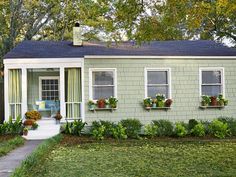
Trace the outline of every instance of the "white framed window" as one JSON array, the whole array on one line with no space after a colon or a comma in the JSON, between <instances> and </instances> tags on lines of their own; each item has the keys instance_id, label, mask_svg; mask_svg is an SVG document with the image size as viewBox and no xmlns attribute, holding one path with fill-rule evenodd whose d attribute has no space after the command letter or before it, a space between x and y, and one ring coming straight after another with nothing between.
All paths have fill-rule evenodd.
<instances>
[{"instance_id":1,"label":"white framed window","mask_svg":"<svg viewBox=\"0 0 236 177\"><path fill-rule=\"evenodd\" d=\"M59 77L57 76L40 76L39 79L39 99L42 100L59 100L59 90L60 86L59 85Z\"/></svg>"},{"instance_id":2,"label":"white framed window","mask_svg":"<svg viewBox=\"0 0 236 177\"><path fill-rule=\"evenodd\" d=\"M148 97L155 98L156 96L156 94L163 94L167 97L165 98L171 98L171 69L169 68L145 68L145 98Z\"/></svg>"},{"instance_id":3,"label":"white framed window","mask_svg":"<svg viewBox=\"0 0 236 177\"><path fill-rule=\"evenodd\" d=\"M116 68L90 68L89 71L89 96L91 100L97 100L101 98L108 98L112 96L117 98L117 72Z\"/></svg>"},{"instance_id":4,"label":"white framed window","mask_svg":"<svg viewBox=\"0 0 236 177\"><path fill-rule=\"evenodd\" d=\"M199 76L200 86L200 96L204 95L213 96L217 96L220 94L225 94L224 74L224 68L220 67L207 67L205 68L200 68Z\"/></svg>"}]
</instances>

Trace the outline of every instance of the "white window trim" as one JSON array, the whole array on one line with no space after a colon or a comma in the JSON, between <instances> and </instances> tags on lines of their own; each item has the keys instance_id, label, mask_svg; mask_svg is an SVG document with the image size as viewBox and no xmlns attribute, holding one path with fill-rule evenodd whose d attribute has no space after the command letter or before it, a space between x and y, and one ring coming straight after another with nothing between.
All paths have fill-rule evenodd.
<instances>
[{"instance_id":1,"label":"white window trim","mask_svg":"<svg viewBox=\"0 0 236 177\"><path fill-rule=\"evenodd\" d=\"M168 87L169 85L168 89L168 93L169 97L166 99L172 99L172 90L171 75L171 68L146 68L145 66L144 71L144 77L145 93L144 97L147 98L148 96L148 88L147 90L148 82L148 77L147 79L148 75L147 72L150 71L167 71L168 75Z\"/></svg>"},{"instance_id":2,"label":"white window trim","mask_svg":"<svg viewBox=\"0 0 236 177\"><path fill-rule=\"evenodd\" d=\"M42 100L42 80L44 80L57 79L58 81L58 88L59 94L58 92L59 95L58 96L60 100L60 76L39 76L39 100Z\"/></svg>"},{"instance_id":3,"label":"white window trim","mask_svg":"<svg viewBox=\"0 0 236 177\"><path fill-rule=\"evenodd\" d=\"M118 98L117 97L117 68L89 68L89 99L92 100L96 101L98 100L94 100L93 97L92 81L92 73L98 71L112 71L114 75L114 97Z\"/></svg>"},{"instance_id":4,"label":"white window trim","mask_svg":"<svg viewBox=\"0 0 236 177\"><path fill-rule=\"evenodd\" d=\"M221 81L223 96L225 96L225 78L224 67L200 67L199 70L199 93L201 98L202 94L202 71L221 71ZM213 84L216 85L218 84Z\"/></svg>"}]
</instances>

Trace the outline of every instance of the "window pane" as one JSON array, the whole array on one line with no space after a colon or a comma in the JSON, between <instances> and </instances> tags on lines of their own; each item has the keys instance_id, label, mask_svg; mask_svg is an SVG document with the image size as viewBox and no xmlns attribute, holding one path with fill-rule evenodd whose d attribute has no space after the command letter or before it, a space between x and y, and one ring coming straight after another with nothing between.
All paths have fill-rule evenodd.
<instances>
[{"instance_id":1,"label":"window pane","mask_svg":"<svg viewBox=\"0 0 236 177\"><path fill-rule=\"evenodd\" d=\"M204 84L208 84L221 83L221 71L202 71L202 83Z\"/></svg>"},{"instance_id":2,"label":"window pane","mask_svg":"<svg viewBox=\"0 0 236 177\"><path fill-rule=\"evenodd\" d=\"M168 80L167 71L149 71L147 72L148 76L148 84L168 84Z\"/></svg>"},{"instance_id":3,"label":"window pane","mask_svg":"<svg viewBox=\"0 0 236 177\"><path fill-rule=\"evenodd\" d=\"M222 93L221 86L202 86L202 95L217 96Z\"/></svg>"},{"instance_id":4,"label":"window pane","mask_svg":"<svg viewBox=\"0 0 236 177\"><path fill-rule=\"evenodd\" d=\"M148 97L155 98L156 96L156 94L164 94L166 97L167 99L169 97L168 92L168 86L148 86Z\"/></svg>"},{"instance_id":5,"label":"window pane","mask_svg":"<svg viewBox=\"0 0 236 177\"><path fill-rule=\"evenodd\" d=\"M110 96L114 96L114 88L113 86L109 86L107 87L93 87L93 99L98 100L96 99L105 98L109 98Z\"/></svg>"},{"instance_id":6,"label":"window pane","mask_svg":"<svg viewBox=\"0 0 236 177\"><path fill-rule=\"evenodd\" d=\"M111 71L104 71L100 72L100 71L97 72L98 71L92 73L93 77L92 75L93 81L93 85L113 85L114 82L113 77L113 72Z\"/></svg>"}]
</instances>

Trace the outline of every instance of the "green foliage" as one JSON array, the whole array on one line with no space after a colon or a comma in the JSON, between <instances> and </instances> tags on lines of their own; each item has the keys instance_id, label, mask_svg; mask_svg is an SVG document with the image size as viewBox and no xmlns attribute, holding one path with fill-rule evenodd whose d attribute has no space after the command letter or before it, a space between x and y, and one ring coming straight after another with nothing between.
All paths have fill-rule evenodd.
<instances>
[{"instance_id":1,"label":"green foliage","mask_svg":"<svg viewBox=\"0 0 236 177\"><path fill-rule=\"evenodd\" d=\"M188 123L188 128L190 132L198 123L198 121L194 119L190 119Z\"/></svg>"},{"instance_id":2,"label":"green foliage","mask_svg":"<svg viewBox=\"0 0 236 177\"><path fill-rule=\"evenodd\" d=\"M158 127L158 131L157 135L160 136L172 136L174 132L174 127L172 123L173 122L171 122L167 120L155 120L151 121L154 122L152 123Z\"/></svg>"},{"instance_id":3,"label":"green foliage","mask_svg":"<svg viewBox=\"0 0 236 177\"><path fill-rule=\"evenodd\" d=\"M200 137L205 136L205 128L203 124L201 123L197 123L191 130L191 134L193 134L195 136Z\"/></svg>"},{"instance_id":4,"label":"green foliage","mask_svg":"<svg viewBox=\"0 0 236 177\"><path fill-rule=\"evenodd\" d=\"M182 137L186 136L188 132L186 128L183 124L184 123L176 123L175 126L175 132L176 136L181 137Z\"/></svg>"},{"instance_id":5,"label":"green foliage","mask_svg":"<svg viewBox=\"0 0 236 177\"><path fill-rule=\"evenodd\" d=\"M127 129L123 127L121 123L117 123L119 124L113 126L112 131L112 136L116 139L127 139L126 130Z\"/></svg>"},{"instance_id":6,"label":"green foliage","mask_svg":"<svg viewBox=\"0 0 236 177\"><path fill-rule=\"evenodd\" d=\"M35 130L37 129L39 125L35 122L32 124L32 129Z\"/></svg>"},{"instance_id":7,"label":"green foliage","mask_svg":"<svg viewBox=\"0 0 236 177\"><path fill-rule=\"evenodd\" d=\"M16 120L14 122L11 117L10 117L8 122L4 122L3 124L0 124L0 135L8 134L9 136L9 134L12 135L20 135L22 133L23 129L23 125L20 117L18 116Z\"/></svg>"},{"instance_id":8,"label":"green foliage","mask_svg":"<svg viewBox=\"0 0 236 177\"><path fill-rule=\"evenodd\" d=\"M222 122L227 123L229 129L232 136L236 136L236 119L234 118L226 117L222 117L217 119Z\"/></svg>"},{"instance_id":9,"label":"green foliage","mask_svg":"<svg viewBox=\"0 0 236 177\"><path fill-rule=\"evenodd\" d=\"M112 129L114 125L115 124L109 121L105 121L101 120L99 121L93 121L92 124L92 131L95 129L97 129L102 126L106 127L105 128L104 132L104 136L109 137L112 135Z\"/></svg>"},{"instance_id":10,"label":"green foliage","mask_svg":"<svg viewBox=\"0 0 236 177\"><path fill-rule=\"evenodd\" d=\"M229 131L227 123L222 122L218 120L213 120L210 125L209 129L210 129L211 134L218 138L224 138L229 135L230 135L230 131Z\"/></svg>"},{"instance_id":11,"label":"green foliage","mask_svg":"<svg viewBox=\"0 0 236 177\"><path fill-rule=\"evenodd\" d=\"M76 120L73 122L67 122L65 128L64 132L62 133L74 135L81 136L82 132L82 131L87 123L82 121L83 120Z\"/></svg>"},{"instance_id":12,"label":"green foliage","mask_svg":"<svg viewBox=\"0 0 236 177\"><path fill-rule=\"evenodd\" d=\"M117 106L118 99L114 97L110 97L108 100L109 105L110 103L111 108L116 108Z\"/></svg>"},{"instance_id":13,"label":"green foliage","mask_svg":"<svg viewBox=\"0 0 236 177\"><path fill-rule=\"evenodd\" d=\"M140 121L136 119L124 119L126 120L122 120L119 122L123 125L122 126L126 128L126 133L129 138L139 138L139 134L141 131L141 129L142 125Z\"/></svg>"},{"instance_id":14,"label":"green foliage","mask_svg":"<svg viewBox=\"0 0 236 177\"><path fill-rule=\"evenodd\" d=\"M104 138L105 131L106 127L103 125L100 126L96 128L93 128L92 131L92 136L98 140L103 140Z\"/></svg>"},{"instance_id":15,"label":"green foliage","mask_svg":"<svg viewBox=\"0 0 236 177\"><path fill-rule=\"evenodd\" d=\"M152 123L153 124L150 124L146 125L144 131L145 135L147 135L147 136L152 138L157 135L158 131L158 126Z\"/></svg>"},{"instance_id":16,"label":"green foliage","mask_svg":"<svg viewBox=\"0 0 236 177\"><path fill-rule=\"evenodd\" d=\"M9 152L17 147L18 147L24 144L24 139L21 137L19 136L15 136L17 137L13 137L7 140L0 141L0 157L7 154Z\"/></svg>"}]
</instances>

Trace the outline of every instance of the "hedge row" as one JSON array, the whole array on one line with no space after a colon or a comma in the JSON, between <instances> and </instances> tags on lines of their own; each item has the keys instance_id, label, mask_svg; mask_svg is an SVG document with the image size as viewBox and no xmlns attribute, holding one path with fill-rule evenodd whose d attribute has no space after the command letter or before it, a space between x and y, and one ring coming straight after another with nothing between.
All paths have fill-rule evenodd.
<instances>
[{"instance_id":1,"label":"hedge row","mask_svg":"<svg viewBox=\"0 0 236 177\"><path fill-rule=\"evenodd\" d=\"M88 132L95 138L101 140L107 137L112 137L117 139L136 138L140 138L140 135L143 134L148 137L182 137L189 136L202 137L207 135L212 136L219 138L223 138L231 136L236 136L236 119L230 118L219 118L212 121L198 121L194 119L190 119L188 123L180 122L173 123L167 120L154 120L149 124L144 126L144 132L141 131L143 126L139 120L135 119L129 119L121 120L120 122L116 123L108 121L96 121L92 122L91 128ZM81 136L84 132L84 128L86 124L80 120L77 120L73 122L67 122L65 126L62 129L62 133L76 135Z\"/></svg>"}]
</instances>

